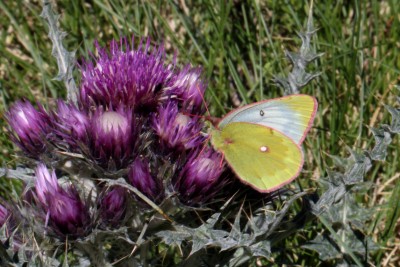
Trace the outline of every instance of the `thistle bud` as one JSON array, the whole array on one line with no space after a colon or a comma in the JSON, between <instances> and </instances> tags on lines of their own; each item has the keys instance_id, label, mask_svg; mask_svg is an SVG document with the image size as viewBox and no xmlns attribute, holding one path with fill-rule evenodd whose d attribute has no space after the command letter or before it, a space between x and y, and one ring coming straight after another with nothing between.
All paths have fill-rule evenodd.
<instances>
[{"instance_id":1,"label":"thistle bud","mask_svg":"<svg viewBox=\"0 0 400 267\"><path fill-rule=\"evenodd\" d=\"M203 97L206 87L204 81L200 78L201 74L201 69L197 68L193 69L188 66L176 75L174 82L173 88L177 88L176 89L177 98L182 102L182 106L184 110L194 113L199 114L203 113L202 105L204 101L204 97Z\"/></svg>"},{"instance_id":2,"label":"thistle bud","mask_svg":"<svg viewBox=\"0 0 400 267\"><path fill-rule=\"evenodd\" d=\"M152 122L153 127L160 139L160 143L164 149L172 149L178 151L182 151L200 146L204 142L205 138L201 134L201 130L203 125L198 119L190 117L179 112L177 106L174 102L170 102L164 107L159 107L158 114L154 115Z\"/></svg>"},{"instance_id":3,"label":"thistle bud","mask_svg":"<svg viewBox=\"0 0 400 267\"><path fill-rule=\"evenodd\" d=\"M114 227L118 225L124 217L126 210L126 189L119 187L115 187L110 190L108 190L100 196L99 207L100 216L102 220L102 225L109 225Z\"/></svg>"},{"instance_id":4,"label":"thistle bud","mask_svg":"<svg viewBox=\"0 0 400 267\"><path fill-rule=\"evenodd\" d=\"M6 115L6 118L12 130L11 137L14 143L20 147L27 155L34 158L38 158L40 154L46 150L46 145L45 143L46 137L49 131L49 115L44 111L43 107L39 104L39 110L35 109L32 104L26 101L17 101L10 109Z\"/></svg>"},{"instance_id":5,"label":"thistle bud","mask_svg":"<svg viewBox=\"0 0 400 267\"><path fill-rule=\"evenodd\" d=\"M132 186L136 187L140 191L148 197L153 200L155 200L160 197L159 195L161 192L159 184L157 184L156 180L152 176L150 170L149 162L145 159L141 159L137 158L131 165L129 169L128 175L128 179Z\"/></svg>"},{"instance_id":6,"label":"thistle bud","mask_svg":"<svg viewBox=\"0 0 400 267\"><path fill-rule=\"evenodd\" d=\"M69 186L68 188L64 189L59 186L56 175L54 170L51 175L44 164L39 164L35 171L36 175L35 188L38 201L38 207L42 209L46 219L46 226L60 238L65 238L66 235L75 238L84 236L88 233L90 218L88 207L82 202L78 193L73 186Z\"/></svg>"},{"instance_id":7,"label":"thistle bud","mask_svg":"<svg viewBox=\"0 0 400 267\"><path fill-rule=\"evenodd\" d=\"M131 162L135 146L136 137L133 117L131 109L123 109L121 108L115 111L110 110L106 111L98 110L91 119L90 132L91 140L90 144L91 156L95 159L98 164L104 168L112 170L118 169L126 167Z\"/></svg>"},{"instance_id":8,"label":"thistle bud","mask_svg":"<svg viewBox=\"0 0 400 267\"><path fill-rule=\"evenodd\" d=\"M55 140L57 141L66 142L74 151L78 147L80 142L87 142L88 136L87 132L89 125L89 121L88 116L73 105L68 104L61 100L57 100L57 110L53 114L53 118L55 130L56 135L62 140Z\"/></svg>"},{"instance_id":9,"label":"thistle bud","mask_svg":"<svg viewBox=\"0 0 400 267\"><path fill-rule=\"evenodd\" d=\"M196 151L191 154L181 171L178 178L175 182L174 188L179 192L182 200L190 205L205 203L210 199L214 197L225 183L220 177L224 169L221 165L221 156L217 153L210 149L208 149L201 151Z\"/></svg>"}]
</instances>

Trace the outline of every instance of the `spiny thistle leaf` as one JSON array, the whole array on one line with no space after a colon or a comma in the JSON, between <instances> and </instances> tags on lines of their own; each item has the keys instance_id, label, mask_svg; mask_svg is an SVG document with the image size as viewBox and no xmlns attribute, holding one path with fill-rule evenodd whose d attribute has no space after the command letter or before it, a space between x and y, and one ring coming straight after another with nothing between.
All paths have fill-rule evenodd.
<instances>
[{"instance_id":1,"label":"spiny thistle leaf","mask_svg":"<svg viewBox=\"0 0 400 267\"><path fill-rule=\"evenodd\" d=\"M348 161L353 163L347 169L344 174L344 183L347 185L357 184L358 183L363 182L364 176L368 171L371 167L371 159L367 156L363 154L356 153L356 152L350 149L350 154L351 152L350 158L349 156Z\"/></svg>"},{"instance_id":2,"label":"spiny thistle leaf","mask_svg":"<svg viewBox=\"0 0 400 267\"><path fill-rule=\"evenodd\" d=\"M314 61L323 55L323 53L315 53L311 46L311 40L316 31L313 25L313 20L312 11L313 5L311 2L307 24L305 32L299 32L298 34L301 39L302 43L299 53L291 52L285 50L285 56L289 59L293 66L291 73L289 73L287 78L275 76L274 81L277 85L281 86L284 90L284 95L298 94L302 88L312 81L315 78L319 76L322 72L312 73L308 73L306 70L308 64Z\"/></svg>"},{"instance_id":3,"label":"spiny thistle leaf","mask_svg":"<svg viewBox=\"0 0 400 267\"><path fill-rule=\"evenodd\" d=\"M370 152L367 150L361 153L350 150L350 157L345 159L336 158L335 163L340 167L345 167L345 173L335 172L328 172L328 178L319 179L322 184L328 184L328 189L324 192L316 203L310 203L313 213L319 217L322 221L326 221L328 225L336 225L335 229L328 227L330 234L319 235L310 243L302 247L318 252L321 260L343 259L344 263L349 264L355 263L360 267L363 263L360 262L367 260L371 252L379 248L368 235L364 233L366 225L371 218L372 210L365 207L360 207L355 200L356 194L366 187L370 187L370 185L364 182L364 177L371 168L373 161L384 160L387 154L387 149L392 140L391 134L400 133L400 110L389 106L385 106L392 116L391 125L383 125L379 128L370 128L375 140L375 145Z\"/></svg>"},{"instance_id":4,"label":"spiny thistle leaf","mask_svg":"<svg viewBox=\"0 0 400 267\"><path fill-rule=\"evenodd\" d=\"M391 124L389 127L390 131L393 133L395 133L399 134L400 132L400 110L392 107L390 106L385 105L386 108L392 116L392 119Z\"/></svg>"},{"instance_id":5,"label":"spiny thistle leaf","mask_svg":"<svg viewBox=\"0 0 400 267\"><path fill-rule=\"evenodd\" d=\"M56 80L63 81L67 90L67 99L75 105L77 104L77 98L78 90L75 83L72 73L75 65L75 51L70 52L65 49L62 42L66 35L66 33L59 30L59 28L57 24L60 16L53 13L51 1L47 0L43 0L43 9L41 15L47 22L49 27L49 37L53 43L52 54L56 59L59 71L58 74L55 78Z\"/></svg>"},{"instance_id":6,"label":"spiny thistle leaf","mask_svg":"<svg viewBox=\"0 0 400 267\"><path fill-rule=\"evenodd\" d=\"M30 184L34 182L34 170L30 168L26 167L20 167L20 166L15 169L16 170L5 168L0 168L0 177L5 177L15 179L19 179L23 181L28 184Z\"/></svg>"},{"instance_id":7,"label":"spiny thistle leaf","mask_svg":"<svg viewBox=\"0 0 400 267\"><path fill-rule=\"evenodd\" d=\"M292 205L296 200L306 195L308 192L300 192L290 197L290 198L279 211L274 213L265 211L271 209L268 205L259 210L259 214L249 219L243 230L240 226L240 219L243 218L241 208L238 212L231 227L230 232L218 229L214 229L215 225L215 218L209 222L203 224L197 228L191 228L180 225L175 225L173 230L167 230L156 233L156 236L160 237L165 244L172 244L181 245L184 240L192 241L192 247L190 255L193 255L202 249L209 247L219 248L221 252L234 249L242 248L250 255L256 254L260 256L265 256L270 254L270 245L269 236L276 233L276 231ZM219 217L219 212L216 217Z\"/></svg>"},{"instance_id":8,"label":"spiny thistle leaf","mask_svg":"<svg viewBox=\"0 0 400 267\"><path fill-rule=\"evenodd\" d=\"M324 217L330 224L338 224L342 228L348 230L350 224L357 225L363 225L358 222L365 221L369 218L371 211L365 208L360 208L355 200L351 191L349 191L340 201L332 205L327 208L325 213L320 216Z\"/></svg>"},{"instance_id":9,"label":"spiny thistle leaf","mask_svg":"<svg viewBox=\"0 0 400 267\"><path fill-rule=\"evenodd\" d=\"M384 161L387 155L387 148L388 146L392 141L391 135L389 131L385 128L379 128L381 129L371 127L370 129L373 134L375 141L375 145L373 149L371 151L371 158L374 160Z\"/></svg>"},{"instance_id":10,"label":"spiny thistle leaf","mask_svg":"<svg viewBox=\"0 0 400 267\"><path fill-rule=\"evenodd\" d=\"M346 250L338 244L334 236L326 234L316 236L313 240L301 247L315 251L318 253L321 260L326 261L337 259L342 259L344 254L346 254ZM347 248L351 248L353 252L361 256L362 257L372 251L379 249L375 244L370 237L362 236L361 237L354 231L348 231L338 230L337 236L341 237L343 242L347 243Z\"/></svg>"},{"instance_id":11,"label":"spiny thistle leaf","mask_svg":"<svg viewBox=\"0 0 400 267\"><path fill-rule=\"evenodd\" d=\"M271 254L271 245L270 241L266 240L263 240L259 242L252 245L248 248L249 250L249 254L255 257L260 257L269 258Z\"/></svg>"},{"instance_id":12,"label":"spiny thistle leaf","mask_svg":"<svg viewBox=\"0 0 400 267\"><path fill-rule=\"evenodd\" d=\"M273 213L261 212L258 214L252 217L248 222L245 228L246 231L248 229L247 228L253 233L255 238L266 234L269 230L271 226L274 221L275 217Z\"/></svg>"},{"instance_id":13,"label":"spiny thistle leaf","mask_svg":"<svg viewBox=\"0 0 400 267\"><path fill-rule=\"evenodd\" d=\"M181 246L183 241L187 240L191 237L191 232L187 229L184 227L175 227L174 231L169 230L163 231L156 233L156 236L161 237L163 242L168 245L177 246Z\"/></svg>"},{"instance_id":14,"label":"spiny thistle leaf","mask_svg":"<svg viewBox=\"0 0 400 267\"><path fill-rule=\"evenodd\" d=\"M322 186L326 188L324 192L316 203L310 202L310 206L312 207L312 212L317 216L324 212L327 208L331 206L340 200L346 192L346 187L344 181L344 175L338 172L334 172L327 170L328 176L319 180Z\"/></svg>"},{"instance_id":15,"label":"spiny thistle leaf","mask_svg":"<svg viewBox=\"0 0 400 267\"><path fill-rule=\"evenodd\" d=\"M341 255L340 248L333 242L329 236L319 234L311 241L307 244L302 246L304 248L309 249L315 251L319 254L319 258L324 261L326 261L332 259L337 259L341 257Z\"/></svg>"}]
</instances>

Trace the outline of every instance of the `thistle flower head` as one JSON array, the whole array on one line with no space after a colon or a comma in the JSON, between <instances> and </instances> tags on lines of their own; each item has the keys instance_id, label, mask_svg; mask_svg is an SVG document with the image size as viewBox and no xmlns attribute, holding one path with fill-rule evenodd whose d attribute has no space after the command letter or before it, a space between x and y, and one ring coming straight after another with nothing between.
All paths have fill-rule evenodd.
<instances>
[{"instance_id":1,"label":"thistle flower head","mask_svg":"<svg viewBox=\"0 0 400 267\"><path fill-rule=\"evenodd\" d=\"M205 138L201 134L201 130L203 125L199 119L191 117L180 112L176 103L172 101L166 105L159 108L158 113L153 116L152 124L153 128L159 137L161 145L165 149L170 149L178 151L182 151L193 148L199 147L204 142Z\"/></svg>"},{"instance_id":2,"label":"thistle flower head","mask_svg":"<svg viewBox=\"0 0 400 267\"><path fill-rule=\"evenodd\" d=\"M47 206L48 196L52 196L57 194L62 191L62 190L58 184L57 178L55 172L54 170L51 174L50 174L48 170L44 164L39 164L35 171L36 178L35 183L36 195L41 204Z\"/></svg>"},{"instance_id":3,"label":"thistle flower head","mask_svg":"<svg viewBox=\"0 0 400 267\"><path fill-rule=\"evenodd\" d=\"M36 177L35 185L36 195L39 203L38 207L41 207L46 218L46 224L59 238L63 238L68 235L73 238L85 236L88 232L88 227L90 220L88 208L81 200L77 191L71 186L66 189L64 189L59 186L55 172L50 173L44 164L39 164L35 171Z\"/></svg>"},{"instance_id":4,"label":"thistle flower head","mask_svg":"<svg viewBox=\"0 0 400 267\"><path fill-rule=\"evenodd\" d=\"M100 196L99 201L99 211L103 226L104 225L109 225L114 227L118 225L124 217L126 210L126 190L121 187L114 187L110 190L107 190Z\"/></svg>"},{"instance_id":5,"label":"thistle flower head","mask_svg":"<svg viewBox=\"0 0 400 267\"><path fill-rule=\"evenodd\" d=\"M164 51L163 46L157 47L151 47L149 38L145 44L141 41L137 50L130 49L127 39L121 39L120 44L115 41L111 42L109 52L96 44L99 55L94 65L92 61L86 61L81 68L82 76L80 96L80 100L83 107L87 109L101 106L105 108L121 106L129 107L133 107L136 112L140 112L149 110L153 110L157 107L159 102L169 94L173 94L173 90L165 91L162 89L171 85L171 79L173 74L171 65L165 65L164 58Z\"/></svg>"},{"instance_id":6,"label":"thistle flower head","mask_svg":"<svg viewBox=\"0 0 400 267\"><path fill-rule=\"evenodd\" d=\"M15 144L19 146L27 155L34 158L38 158L40 154L46 150L46 145L45 143L46 137L49 132L49 117L40 104L38 104L40 110L36 110L29 101L17 101L6 114L6 119L12 130L11 137Z\"/></svg>"},{"instance_id":7,"label":"thistle flower head","mask_svg":"<svg viewBox=\"0 0 400 267\"><path fill-rule=\"evenodd\" d=\"M135 126L135 122L131 109L119 107L116 111L99 109L95 112L90 121L90 128L89 132L90 138L90 144L89 144L91 153L90 157L94 158L97 164L109 170L114 170L127 167L127 166L133 159L135 147L135 143L137 138Z\"/></svg>"},{"instance_id":8,"label":"thistle flower head","mask_svg":"<svg viewBox=\"0 0 400 267\"><path fill-rule=\"evenodd\" d=\"M203 114L204 111L202 107L204 100L203 96L206 88L206 84L201 78L201 68L191 68L187 65L183 70L178 73L174 79L174 83L172 87L176 90L177 99L179 99L184 110L196 114Z\"/></svg>"},{"instance_id":9,"label":"thistle flower head","mask_svg":"<svg viewBox=\"0 0 400 267\"><path fill-rule=\"evenodd\" d=\"M140 191L152 200L156 200L160 198L161 191L160 186L156 181L151 174L149 162L145 159L136 158L129 168L128 176L128 180L132 186L136 187Z\"/></svg>"},{"instance_id":10,"label":"thistle flower head","mask_svg":"<svg viewBox=\"0 0 400 267\"><path fill-rule=\"evenodd\" d=\"M53 117L54 131L58 137L56 141L66 142L73 150L76 150L80 142L87 142L88 136L87 132L89 125L89 119L86 113L81 111L76 107L74 105L65 103L63 100L57 100L57 110L53 113Z\"/></svg>"},{"instance_id":11,"label":"thistle flower head","mask_svg":"<svg viewBox=\"0 0 400 267\"><path fill-rule=\"evenodd\" d=\"M175 190L179 193L182 200L190 205L194 205L204 203L215 196L225 183L226 182L220 177L224 169L220 164L222 156L210 149L206 149L199 152L199 150L192 152L174 184Z\"/></svg>"}]
</instances>

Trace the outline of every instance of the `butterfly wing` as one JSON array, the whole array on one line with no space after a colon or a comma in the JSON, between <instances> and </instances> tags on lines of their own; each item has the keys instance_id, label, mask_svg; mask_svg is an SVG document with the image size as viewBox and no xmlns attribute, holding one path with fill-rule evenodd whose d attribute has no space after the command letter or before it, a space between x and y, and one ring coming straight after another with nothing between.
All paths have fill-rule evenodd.
<instances>
[{"instance_id":1,"label":"butterfly wing","mask_svg":"<svg viewBox=\"0 0 400 267\"><path fill-rule=\"evenodd\" d=\"M303 163L303 156L301 148L292 140L275 129L252 123L235 122L227 125L222 130L213 130L211 140L213 147L224 154L225 159L240 179L245 183L251 186L258 191L263 192L270 192L275 190L290 182L298 176L301 170Z\"/></svg>"},{"instance_id":2,"label":"butterfly wing","mask_svg":"<svg viewBox=\"0 0 400 267\"><path fill-rule=\"evenodd\" d=\"M242 107L234 110L226 115L220 122L218 126L221 129L232 122L248 122L263 125L277 130L295 141L296 144L301 144L311 126L314 119L317 108L317 103L316 99L308 95L293 95L285 97L262 101L248 105Z\"/></svg>"}]
</instances>

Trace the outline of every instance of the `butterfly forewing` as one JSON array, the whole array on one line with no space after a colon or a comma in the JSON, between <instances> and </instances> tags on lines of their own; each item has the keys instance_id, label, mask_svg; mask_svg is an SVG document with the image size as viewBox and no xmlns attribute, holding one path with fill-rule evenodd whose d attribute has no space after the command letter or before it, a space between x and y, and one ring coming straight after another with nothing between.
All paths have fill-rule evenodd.
<instances>
[{"instance_id":1,"label":"butterfly forewing","mask_svg":"<svg viewBox=\"0 0 400 267\"><path fill-rule=\"evenodd\" d=\"M263 125L277 130L290 138L297 144L301 144L305 137L314 119L317 107L316 99L308 95L292 95L285 97L257 102L237 109L229 113L223 118L219 124L219 128L222 129L227 125L233 122L248 122Z\"/></svg>"},{"instance_id":2,"label":"butterfly forewing","mask_svg":"<svg viewBox=\"0 0 400 267\"><path fill-rule=\"evenodd\" d=\"M300 147L292 140L283 134L269 127L251 123L237 122L227 124L219 131L215 130L212 137L213 146L224 154L226 160L237 175L244 183L248 184L260 192L270 192L279 188L288 183L298 176L303 164L303 156Z\"/></svg>"}]
</instances>

